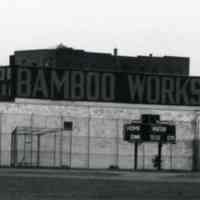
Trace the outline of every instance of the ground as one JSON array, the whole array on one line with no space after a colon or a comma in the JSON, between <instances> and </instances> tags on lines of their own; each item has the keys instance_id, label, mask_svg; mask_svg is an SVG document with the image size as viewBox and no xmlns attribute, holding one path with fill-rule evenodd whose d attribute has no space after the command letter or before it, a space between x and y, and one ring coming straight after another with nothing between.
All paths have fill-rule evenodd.
<instances>
[{"instance_id":1,"label":"ground","mask_svg":"<svg viewBox=\"0 0 200 200\"><path fill-rule=\"evenodd\" d=\"M91 171L87 170L64 170L30 169L0 169L0 200L73 200L88 200L103 199L126 200L165 200L182 199L180 200L189 199L200 199L200 173L196 173L184 172L180 173L164 172L125 172L94 170Z\"/></svg>"}]
</instances>

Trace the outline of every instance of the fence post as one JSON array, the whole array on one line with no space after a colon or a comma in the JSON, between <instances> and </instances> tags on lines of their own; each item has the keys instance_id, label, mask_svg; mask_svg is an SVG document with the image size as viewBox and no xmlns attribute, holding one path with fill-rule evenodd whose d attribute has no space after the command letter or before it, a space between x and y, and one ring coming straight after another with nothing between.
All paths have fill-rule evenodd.
<instances>
[{"instance_id":1,"label":"fence post","mask_svg":"<svg viewBox=\"0 0 200 200\"><path fill-rule=\"evenodd\" d=\"M194 128L194 132L193 147L193 155L192 166L193 164L192 169L194 171L198 171L199 155L199 123L198 116L194 119L196 120L192 122L194 122L193 124Z\"/></svg>"},{"instance_id":2,"label":"fence post","mask_svg":"<svg viewBox=\"0 0 200 200\"><path fill-rule=\"evenodd\" d=\"M37 137L37 167L41 166L40 165L40 134L38 134Z\"/></svg>"},{"instance_id":3,"label":"fence post","mask_svg":"<svg viewBox=\"0 0 200 200\"><path fill-rule=\"evenodd\" d=\"M59 150L60 163L60 167L62 167L62 147L63 141L62 143L63 139L62 131L61 129L60 135L60 139L59 144L60 142L59 147L60 147Z\"/></svg>"},{"instance_id":4,"label":"fence post","mask_svg":"<svg viewBox=\"0 0 200 200\"><path fill-rule=\"evenodd\" d=\"M31 115L30 121L31 131L30 135L31 133L31 142L30 155L31 153L30 158L31 165L32 167L33 154L32 156L33 152L33 135L32 131L33 125L33 112Z\"/></svg>"},{"instance_id":5,"label":"fence post","mask_svg":"<svg viewBox=\"0 0 200 200\"><path fill-rule=\"evenodd\" d=\"M89 115L88 122L88 139L87 144L88 142L88 149L87 153L88 151L87 160L87 167L89 170L90 166L90 128L91 124L90 123L91 119Z\"/></svg>"},{"instance_id":6,"label":"fence post","mask_svg":"<svg viewBox=\"0 0 200 200\"><path fill-rule=\"evenodd\" d=\"M2 164L2 115L4 114L0 113L0 167Z\"/></svg>"},{"instance_id":7,"label":"fence post","mask_svg":"<svg viewBox=\"0 0 200 200\"><path fill-rule=\"evenodd\" d=\"M63 163L63 133L62 129L63 123L63 118L61 115L61 125L60 138L60 146L59 144L60 148L60 154L59 152L60 156L59 154L60 158L60 167L62 167Z\"/></svg>"},{"instance_id":8,"label":"fence post","mask_svg":"<svg viewBox=\"0 0 200 200\"><path fill-rule=\"evenodd\" d=\"M72 141L73 143L72 136L72 131L68 131L70 132L70 138L69 151L69 166L71 169L72 163Z\"/></svg>"},{"instance_id":9,"label":"fence post","mask_svg":"<svg viewBox=\"0 0 200 200\"><path fill-rule=\"evenodd\" d=\"M55 133L53 141L54 143L53 156L53 165L55 168L56 164L56 135Z\"/></svg>"},{"instance_id":10,"label":"fence post","mask_svg":"<svg viewBox=\"0 0 200 200\"><path fill-rule=\"evenodd\" d=\"M173 148L172 150L172 143L170 143L170 169L171 171L173 167L172 162L173 161L172 152Z\"/></svg>"},{"instance_id":11,"label":"fence post","mask_svg":"<svg viewBox=\"0 0 200 200\"><path fill-rule=\"evenodd\" d=\"M143 153L143 171L145 168L145 143L142 143Z\"/></svg>"},{"instance_id":12,"label":"fence post","mask_svg":"<svg viewBox=\"0 0 200 200\"><path fill-rule=\"evenodd\" d=\"M116 120L117 129L116 142L116 166L119 167L119 119Z\"/></svg>"}]
</instances>

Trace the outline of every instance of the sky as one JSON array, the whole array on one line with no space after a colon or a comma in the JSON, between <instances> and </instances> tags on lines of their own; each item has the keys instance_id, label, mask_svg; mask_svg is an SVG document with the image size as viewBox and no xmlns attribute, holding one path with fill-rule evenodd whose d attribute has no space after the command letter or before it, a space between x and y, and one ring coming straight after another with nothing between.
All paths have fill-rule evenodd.
<instances>
[{"instance_id":1,"label":"sky","mask_svg":"<svg viewBox=\"0 0 200 200\"><path fill-rule=\"evenodd\" d=\"M9 56L16 50L47 48L54 48L60 43L76 49L83 49L87 51L92 51L112 53L114 48L118 48L119 55L123 55L132 56L153 54L153 56L179 56L190 57L190 74L200 76L200 0L0 0L0 65L7 65L9 62Z\"/></svg>"}]
</instances>

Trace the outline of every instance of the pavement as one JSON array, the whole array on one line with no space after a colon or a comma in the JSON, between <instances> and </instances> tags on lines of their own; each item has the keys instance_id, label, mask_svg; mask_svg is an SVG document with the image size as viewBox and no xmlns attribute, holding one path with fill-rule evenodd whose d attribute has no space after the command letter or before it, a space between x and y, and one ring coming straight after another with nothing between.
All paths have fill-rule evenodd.
<instances>
[{"instance_id":1,"label":"pavement","mask_svg":"<svg viewBox=\"0 0 200 200\"><path fill-rule=\"evenodd\" d=\"M184 182L188 183L193 182L200 183L200 172L192 172L188 171L184 172L157 171L128 171L106 170L98 170L90 169L92 170L80 169L46 169L12 168L1 168L0 171L0 177L2 176L17 177L41 177L46 178L44 177L53 178L59 178L63 179L70 178L89 179L114 180L139 181L162 182Z\"/></svg>"},{"instance_id":2,"label":"pavement","mask_svg":"<svg viewBox=\"0 0 200 200\"><path fill-rule=\"evenodd\" d=\"M196 199L200 200L200 172L168 172L162 171L158 172L152 171L124 171L102 170L88 170L72 169L68 170L58 169L22 169L0 168L0 200L58 200L87 200L104 199L127 200L137 199L138 200L147 200L184 199Z\"/></svg>"}]
</instances>

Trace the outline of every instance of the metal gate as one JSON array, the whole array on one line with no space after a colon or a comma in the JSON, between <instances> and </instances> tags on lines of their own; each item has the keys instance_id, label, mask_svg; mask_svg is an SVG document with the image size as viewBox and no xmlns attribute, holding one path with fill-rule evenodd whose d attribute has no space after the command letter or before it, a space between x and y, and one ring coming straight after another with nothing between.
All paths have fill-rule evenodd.
<instances>
[{"instance_id":1,"label":"metal gate","mask_svg":"<svg viewBox=\"0 0 200 200\"><path fill-rule=\"evenodd\" d=\"M43 167L41 166L50 167L60 167L62 158L60 154L62 151L61 146L62 148L61 142L62 144L62 129L56 128L42 128L22 127L16 127L14 131L12 132L11 141L11 166L16 167Z\"/></svg>"}]
</instances>

